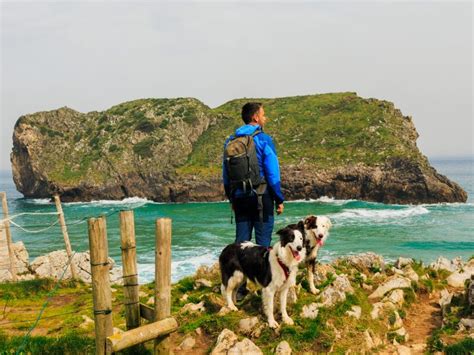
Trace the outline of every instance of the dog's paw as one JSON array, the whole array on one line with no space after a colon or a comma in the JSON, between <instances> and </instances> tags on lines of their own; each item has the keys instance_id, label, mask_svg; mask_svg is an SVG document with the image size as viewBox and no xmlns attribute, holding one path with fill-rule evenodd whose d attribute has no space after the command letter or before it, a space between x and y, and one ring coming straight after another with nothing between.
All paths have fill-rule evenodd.
<instances>
[{"instance_id":1,"label":"dog's paw","mask_svg":"<svg viewBox=\"0 0 474 355\"><path fill-rule=\"evenodd\" d=\"M293 322L292 318L288 317L284 318L283 317L283 322L287 325L294 325L294 320Z\"/></svg>"},{"instance_id":2,"label":"dog's paw","mask_svg":"<svg viewBox=\"0 0 474 355\"><path fill-rule=\"evenodd\" d=\"M268 323L270 328L275 329L279 328L279 324L274 320L269 320Z\"/></svg>"},{"instance_id":3,"label":"dog's paw","mask_svg":"<svg viewBox=\"0 0 474 355\"><path fill-rule=\"evenodd\" d=\"M311 293L316 295L320 293L320 290L315 288L310 288L310 291Z\"/></svg>"}]
</instances>

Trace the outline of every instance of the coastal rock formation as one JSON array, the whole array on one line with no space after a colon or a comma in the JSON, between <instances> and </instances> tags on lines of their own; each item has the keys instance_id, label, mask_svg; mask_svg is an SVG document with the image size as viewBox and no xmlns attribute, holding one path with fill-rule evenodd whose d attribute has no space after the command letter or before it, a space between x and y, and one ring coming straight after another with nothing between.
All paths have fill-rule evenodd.
<instances>
[{"instance_id":1,"label":"coastal rock formation","mask_svg":"<svg viewBox=\"0 0 474 355\"><path fill-rule=\"evenodd\" d=\"M26 115L19 118L13 132L12 170L16 188L26 196L46 198L58 192L64 201L83 201L103 199L119 199L136 196L164 202L215 201L224 199L221 177L222 146L224 141L241 123L239 116L240 108L248 99L233 100L213 110L192 97L173 99L143 99L121 104L102 112L81 113L66 107L51 111ZM282 188L288 200L301 199L314 199L325 196L341 199L357 199L390 203L415 203L464 202L467 198L466 192L454 182L436 172L416 146L417 133L411 118L403 115L391 102L362 98L353 92L268 99L259 99L265 106L270 121L266 128L276 143L281 164Z\"/></svg>"}]
</instances>

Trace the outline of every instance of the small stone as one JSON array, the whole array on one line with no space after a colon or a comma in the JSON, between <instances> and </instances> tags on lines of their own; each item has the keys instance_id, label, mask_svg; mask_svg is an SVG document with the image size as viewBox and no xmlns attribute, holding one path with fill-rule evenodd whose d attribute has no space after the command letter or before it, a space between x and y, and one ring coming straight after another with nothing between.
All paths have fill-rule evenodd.
<instances>
[{"instance_id":1,"label":"small stone","mask_svg":"<svg viewBox=\"0 0 474 355\"><path fill-rule=\"evenodd\" d=\"M194 347L196 343L195 339L191 336L187 336L181 343L179 346L179 349L185 351L190 350Z\"/></svg>"},{"instance_id":2,"label":"small stone","mask_svg":"<svg viewBox=\"0 0 474 355\"><path fill-rule=\"evenodd\" d=\"M375 347L374 341L373 340L368 330L367 329L364 333L364 335L366 346L369 349L371 349Z\"/></svg>"},{"instance_id":3,"label":"small stone","mask_svg":"<svg viewBox=\"0 0 474 355\"><path fill-rule=\"evenodd\" d=\"M226 306L224 306L219 310L218 314L219 316L223 316L231 312L232 312L232 310Z\"/></svg>"},{"instance_id":4,"label":"small stone","mask_svg":"<svg viewBox=\"0 0 474 355\"><path fill-rule=\"evenodd\" d=\"M300 316L303 318L315 319L318 315L319 309L320 304L315 303L311 303L311 304L303 306Z\"/></svg>"},{"instance_id":5,"label":"small stone","mask_svg":"<svg viewBox=\"0 0 474 355\"><path fill-rule=\"evenodd\" d=\"M409 336L405 328L403 327L400 328L394 331L394 333L405 338L403 339L408 342Z\"/></svg>"},{"instance_id":6,"label":"small stone","mask_svg":"<svg viewBox=\"0 0 474 355\"><path fill-rule=\"evenodd\" d=\"M411 355L411 350L407 346L401 345L397 345L396 347L398 355Z\"/></svg>"},{"instance_id":7,"label":"small stone","mask_svg":"<svg viewBox=\"0 0 474 355\"><path fill-rule=\"evenodd\" d=\"M238 340L238 338L236 334L228 329L224 329L219 335L216 342L216 345L211 353L211 355L222 355L227 354L229 350Z\"/></svg>"},{"instance_id":8,"label":"small stone","mask_svg":"<svg viewBox=\"0 0 474 355\"><path fill-rule=\"evenodd\" d=\"M250 334L251 334L252 330L258 325L259 321L257 317L252 317L250 318L246 318L239 321L239 325L238 326L239 332L240 332L247 335Z\"/></svg>"},{"instance_id":9,"label":"small stone","mask_svg":"<svg viewBox=\"0 0 474 355\"><path fill-rule=\"evenodd\" d=\"M379 298L383 297L386 293L394 289L401 288L406 288L411 287L411 280L397 275L393 275L395 276L391 277L381 285L370 295L369 294L369 299Z\"/></svg>"},{"instance_id":10,"label":"small stone","mask_svg":"<svg viewBox=\"0 0 474 355\"><path fill-rule=\"evenodd\" d=\"M394 289L386 298L385 296L384 300L392 303L401 307L404 301L404 294L403 290L399 289Z\"/></svg>"},{"instance_id":11,"label":"small stone","mask_svg":"<svg viewBox=\"0 0 474 355\"><path fill-rule=\"evenodd\" d=\"M399 257L395 263L395 267L399 269L403 269L402 268L413 263L413 259L409 258Z\"/></svg>"},{"instance_id":12,"label":"small stone","mask_svg":"<svg viewBox=\"0 0 474 355\"><path fill-rule=\"evenodd\" d=\"M447 306L451 303L453 295L452 293L445 289L444 288L441 292L439 301L438 302L441 308L443 308Z\"/></svg>"},{"instance_id":13,"label":"small stone","mask_svg":"<svg viewBox=\"0 0 474 355\"><path fill-rule=\"evenodd\" d=\"M277 346L275 350L275 354L278 355L290 355L292 352L292 350L288 342L286 341L281 341Z\"/></svg>"},{"instance_id":14,"label":"small stone","mask_svg":"<svg viewBox=\"0 0 474 355\"><path fill-rule=\"evenodd\" d=\"M180 312L184 313L187 312L192 313L201 312L205 312L204 300L197 304L192 303L188 303L182 307L182 308Z\"/></svg>"},{"instance_id":15,"label":"small stone","mask_svg":"<svg viewBox=\"0 0 474 355\"><path fill-rule=\"evenodd\" d=\"M246 355L250 354L255 355L263 354L259 347L255 345L252 341L245 337L242 341L238 342L233 346L231 347L227 353L229 355Z\"/></svg>"},{"instance_id":16,"label":"small stone","mask_svg":"<svg viewBox=\"0 0 474 355\"><path fill-rule=\"evenodd\" d=\"M384 309L383 308L383 303L379 302L375 303L374 302L372 310L370 314L372 319L376 319L379 318L380 314L380 310Z\"/></svg>"},{"instance_id":17,"label":"small stone","mask_svg":"<svg viewBox=\"0 0 474 355\"><path fill-rule=\"evenodd\" d=\"M199 327L195 329L195 331L198 336L202 336L202 331L201 327Z\"/></svg>"},{"instance_id":18,"label":"small stone","mask_svg":"<svg viewBox=\"0 0 474 355\"><path fill-rule=\"evenodd\" d=\"M180 301L184 302L185 301L188 299L188 295L187 294L183 294L180 299Z\"/></svg>"},{"instance_id":19,"label":"small stone","mask_svg":"<svg viewBox=\"0 0 474 355\"><path fill-rule=\"evenodd\" d=\"M474 328L474 319L464 318L463 317L460 321L460 325L461 324L467 329L473 330Z\"/></svg>"},{"instance_id":20,"label":"small stone","mask_svg":"<svg viewBox=\"0 0 474 355\"><path fill-rule=\"evenodd\" d=\"M360 306L352 306L351 310L346 312L346 314L353 317L357 319L360 319L361 315L361 311L362 311Z\"/></svg>"},{"instance_id":21,"label":"small stone","mask_svg":"<svg viewBox=\"0 0 474 355\"><path fill-rule=\"evenodd\" d=\"M149 295L145 292L141 291L139 291L139 298L144 298L148 296Z\"/></svg>"},{"instance_id":22,"label":"small stone","mask_svg":"<svg viewBox=\"0 0 474 355\"><path fill-rule=\"evenodd\" d=\"M195 281L195 287L197 288L206 287L210 288L212 287L212 283L211 281L207 279L202 278Z\"/></svg>"},{"instance_id":23,"label":"small stone","mask_svg":"<svg viewBox=\"0 0 474 355\"><path fill-rule=\"evenodd\" d=\"M93 320L89 317L86 315L82 315L82 317L84 321L81 325L80 323L80 328L81 328L85 329L89 327L90 324L94 324L94 320Z\"/></svg>"},{"instance_id":24,"label":"small stone","mask_svg":"<svg viewBox=\"0 0 474 355\"><path fill-rule=\"evenodd\" d=\"M149 305L154 305L155 299L154 301L154 296L152 296L147 300L146 304Z\"/></svg>"},{"instance_id":25,"label":"small stone","mask_svg":"<svg viewBox=\"0 0 474 355\"><path fill-rule=\"evenodd\" d=\"M419 281L419 275L415 272L411 266L407 266L404 270L404 275L412 281L417 282Z\"/></svg>"},{"instance_id":26,"label":"small stone","mask_svg":"<svg viewBox=\"0 0 474 355\"><path fill-rule=\"evenodd\" d=\"M373 286L371 285L369 285L365 283L363 283L362 286L363 289L368 291L372 291L373 290Z\"/></svg>"}]
</instances>

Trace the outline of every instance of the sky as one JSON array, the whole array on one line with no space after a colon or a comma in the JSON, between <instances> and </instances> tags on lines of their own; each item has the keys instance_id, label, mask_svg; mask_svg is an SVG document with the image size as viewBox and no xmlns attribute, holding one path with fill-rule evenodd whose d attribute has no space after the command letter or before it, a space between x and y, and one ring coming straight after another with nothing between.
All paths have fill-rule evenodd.
<instances>
[{"instance_id":1,"label":"sky","mask_svg":"<svg viewBox=\"0 0 474 355\"><path fill-rule=\"evenodd\" d=\"M473 155L473 24L473 6L471 2L298 2L151 2L1 2L1 65L0 170L10 169L11 138L16 120L24 114L67 106L82 112L101 111L121 102L139 98L162 97L196 97L212 108L232 99L243 97L275 97L351 91L362 97L392 101L406 115L412 116L419 135L418 146L429 158Z\"/></svg>"}]
</instances>

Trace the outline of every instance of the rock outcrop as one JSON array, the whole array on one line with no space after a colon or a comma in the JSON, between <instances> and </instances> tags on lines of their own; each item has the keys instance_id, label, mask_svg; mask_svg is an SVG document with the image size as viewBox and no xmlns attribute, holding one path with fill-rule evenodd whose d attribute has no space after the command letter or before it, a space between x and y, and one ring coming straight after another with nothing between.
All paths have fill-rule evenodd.
<instances>
[{"instance_id":1,"label":"rock outcrop","mask_svg":"<svg viewBox=\"0 0 474 355\"><path fill-rule=\"evenodd\" d=\"M27 197L48 197L58 192L64 201L86 201L94 199L120 199L135 196L163 202L216 201L224 199L220 175L223 141L241 122L239 115L241 106L246 100L233 100L215 109L211 109L196 99L181 98L177 99L146 99L123 103L103 112L92 112L85 114L66 108L22 116L16 123L13 135L12 170L16 188ZM262 100L272 121L266 128L277 144L281 163L282 187L287 199L313 199L325 196L343 199L359 199L389 203L426 203L466 201L467 195L461 187L435 171L416 146L417 133L410 116L404 116L390 102L359 97L354 93L337 93Z\"/></svg>"}]
</instances>

